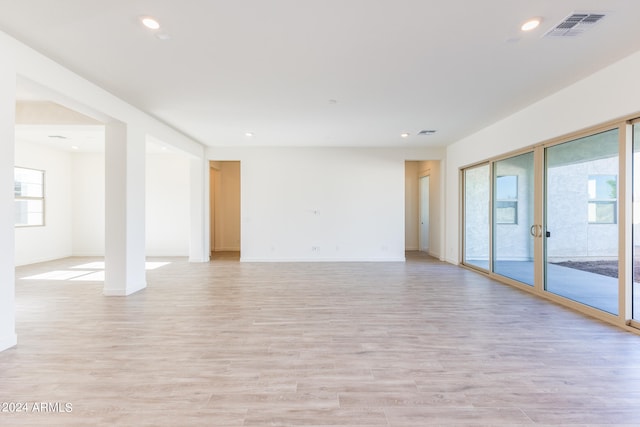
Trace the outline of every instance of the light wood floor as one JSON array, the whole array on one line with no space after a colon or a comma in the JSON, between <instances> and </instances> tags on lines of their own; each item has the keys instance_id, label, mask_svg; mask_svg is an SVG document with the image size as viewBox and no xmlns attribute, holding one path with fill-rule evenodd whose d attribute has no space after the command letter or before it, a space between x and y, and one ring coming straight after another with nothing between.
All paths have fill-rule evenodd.
<instances>
[{"instance_id":1,"label":"light wood floor","mask_svg":"<svg viewBox=\"0 0 640 427\"><path fill-rule=\"evenodd\" d=\"M89 259L67 259L17 269L17 319L18 347L0 353L0 402L55 402L72 404L72 413L0 413L1 426L299 426L419 426L440 425L483 426L640 425L640 336L628 333L468 271L412 253L407 263L244 263L222 260L206 264L189 264L183 258L148 272L148 288L130 297L102 297L102 282L22 279L50 271L68 271Z\"/></svg>"}]
</instances>

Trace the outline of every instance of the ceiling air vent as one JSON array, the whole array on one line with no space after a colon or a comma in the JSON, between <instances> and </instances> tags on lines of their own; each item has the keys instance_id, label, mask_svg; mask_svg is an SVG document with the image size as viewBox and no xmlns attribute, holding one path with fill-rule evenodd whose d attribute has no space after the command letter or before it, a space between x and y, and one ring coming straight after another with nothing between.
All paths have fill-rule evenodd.
<instances>
[{"instance_id":1,"label":"ceiling air vent","mask_svg":"<svg viewBox=\"0 0 640 427\"><path fill-rule=\"evenodd\" d=\"M561 22L546 33L543 37L572 37L580 35L591 28L605 17L605 13L584 12L586 13L574 13L565 18Z\"/></svg>"},{"instance_id":2,"label":"ceiling air vent","mask_svg":"<svg viewBox=\"0 0 640 427\"><path fill-rule=\"evenodd\" d=\"M432 135L436 133L436 130L420 130L422 131L418 132L418 135Z\"/></svg>"}]
</instances>

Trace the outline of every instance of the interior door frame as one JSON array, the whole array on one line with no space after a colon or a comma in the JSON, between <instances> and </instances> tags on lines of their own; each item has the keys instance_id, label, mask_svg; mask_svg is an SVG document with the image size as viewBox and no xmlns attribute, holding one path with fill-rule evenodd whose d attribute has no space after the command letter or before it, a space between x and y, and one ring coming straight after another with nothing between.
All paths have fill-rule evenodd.
<instances>
[{"instance_id":1,"label":"interior door frame","mask_svg":"<svg viewBox=\"0 0 640 427\"><path fill-rule=\"evenodd\" d=\"M425 204L423 198L423 187L426 177L427 185L427 192L428 196L426 201L427 215L427 221L430 222L430 207L431 205L430 200L431 196L430 185L431 180L429 171L420 174L418 179L419 185L419 212L418 243L419 251L429 253L430 245L430 223L427 224L427 232L428 236L426 244L424 246L423 237L423 212L425 208Z\"/></svg>"}]
</instances>

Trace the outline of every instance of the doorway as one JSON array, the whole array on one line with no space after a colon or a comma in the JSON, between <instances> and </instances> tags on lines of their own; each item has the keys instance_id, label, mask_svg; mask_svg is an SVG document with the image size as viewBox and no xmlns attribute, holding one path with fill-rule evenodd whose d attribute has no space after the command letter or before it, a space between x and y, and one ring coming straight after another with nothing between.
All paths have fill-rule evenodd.
<instances>
[{"instance_id":1,"label":"doorway","mask_svg":"<svg viewBox=\"0 0 640 427\"><path fill-rule=\"evenodd\" d=\"M441 231L441 220L444 216L444 207L441 202L442 194L441 164L439 160L406 160L405 165L405 251L411 251L422 252L434 258L443 259L444 249L444 242Z\"/></svg>"},{"instance_id":2,"label":"doorway","mask_svg":"<svg viewBox=\"0 0 640 427\"><path fill-rule=\"evenodd\" d=\"M241 235L240 214L241 202L240 161L210 161L210 244L212 260L239 260L241 248Z\"/></svg>"}]
</instances>

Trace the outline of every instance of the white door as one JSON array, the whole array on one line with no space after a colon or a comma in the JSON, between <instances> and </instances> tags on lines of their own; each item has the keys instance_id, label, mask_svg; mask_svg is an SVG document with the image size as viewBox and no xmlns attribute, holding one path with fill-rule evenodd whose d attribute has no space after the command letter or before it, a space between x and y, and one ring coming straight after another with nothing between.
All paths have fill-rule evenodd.
<instances>
[{"instance_id":1,"label":"white door","mask_svg":"<svg viewBox=\"0 0 640 427\"><path fill-rule=\"evenodd\" d=\"M420 177L420 234L419 239L420 251L428 252L429 248L429 185L430 181L429 176Z\"/></svg>"}]
</instances>

